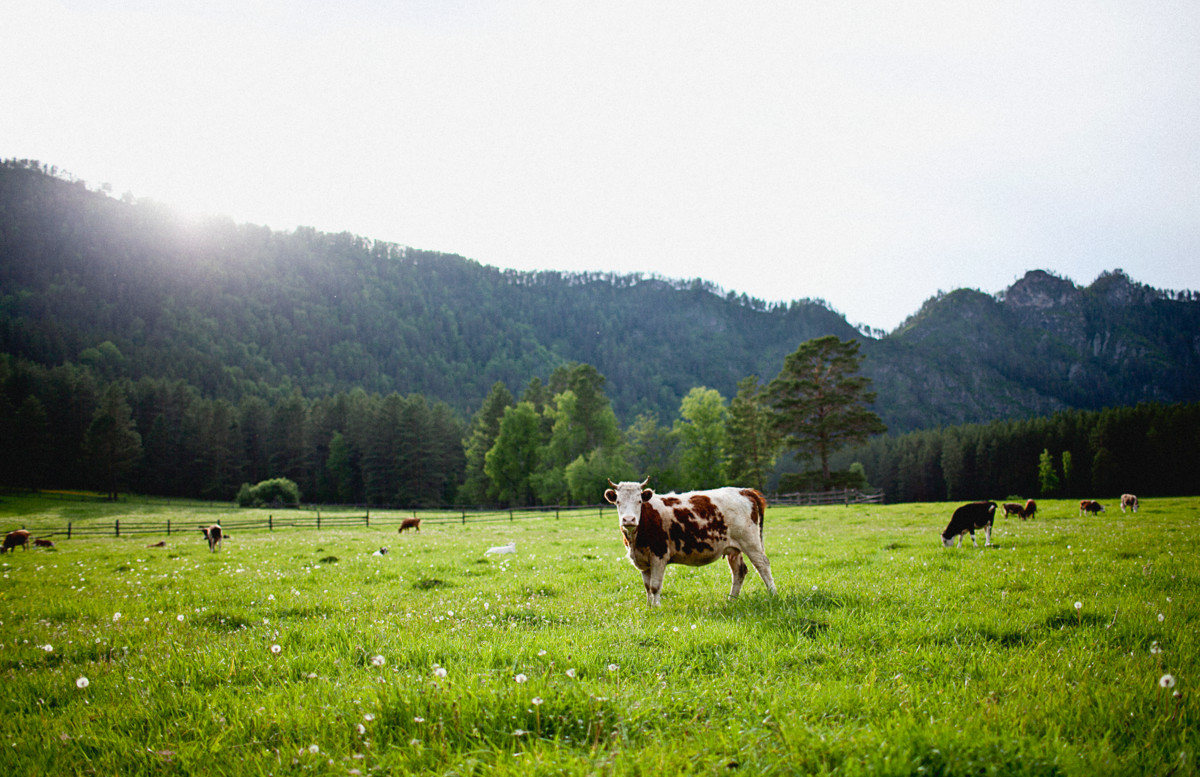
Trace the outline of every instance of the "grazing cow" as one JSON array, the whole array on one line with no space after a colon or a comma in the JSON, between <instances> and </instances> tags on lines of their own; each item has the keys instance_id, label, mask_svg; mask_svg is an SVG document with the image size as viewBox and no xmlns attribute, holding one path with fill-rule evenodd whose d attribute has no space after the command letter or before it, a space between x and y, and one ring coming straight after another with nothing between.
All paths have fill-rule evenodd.
<instances>
[{"instance_id":1,"label":"grazing cow","mask_svg":"<svg viewBox=\"0 0 1200 777\"><path fill-rule=\"evenodd\" d=\"M1029 498L1019 514L1023 520L1027 518L1031 519L1037 514L1037 505L1035 501Z\"/></svg>"},{"instance_id":2,"label":"grazing cow","mask_svg":"<svg viewBox=\"0 0 1200 777\"><path fill-rule=\"evenodd\" d=\"M967 533L971 534L973 546L977 546L975 535L975 529L980 528L985 528L985 547L992 545L990 540L994 516L997 509L996 502L984 501L965 504L956 509L949 523L941 536L943 546L947 548L961 546L963 535Z\"/></svg>"},{"instance_id":3,"label":"grazing cow","mask_svg":"<svg viewBox=\"0 0 1200 777\"><path fill-rule=\"evenodd\" d=\"M389 553L389 549L386 547L382 547L372 553L373 556L383 556Z\"/></svg>"},{"instance_id":4,"label":"grazing cow","mask_svg":"<svg viewBox=\"0 0 1200 777\"><path fill-rule=\"evenodd\" d=\"M203 533L208 543L211 552L216 552L222 545L225 535L222 528L219 524L214 524L208 527L201 527Z\"/></svg>"},{"instance_id":5,"label":"grazing cow","mask_svg":"<svg viewBox=\"0 0 1200 777\"><path fill-rule=\"evenodd\" d=\"M27 550L27 545L30 535L29 531L24 529L20 529L9 532L5 537L1 548L0 546L0 554L12 549L15 553L15 548L19 545L23 550Z\"/></svg>"},{"instance_id":6,"label":"grazing cow","mask_svg":"<svg viewBox=\"0 0 1200 777\"><path fill-rule=\"evenodd\" d=\"M1125 512L1127 507L1129 507L1133 513L1137 513L1139 504L1137 496L1132 494L1122 494L1121 499L1121 509L1123 514Z\"/></svg>"},{"instance_id":7,"label":"grazing cow","mask_svg":"<svg viewBox=\"0 0 1200 777\"><path fill-rule=\"evenodd\" d=\"M410 518L403 519L401 525L398 530L398 533L402 533L406 530L411 528L417 530L415 531L420 532L420 527L421 519L416 517Z\"/></svg>"},{"instance_id":8,"label":"grazing cow","mask_svg":"<svg viewBox=\"0 0 1200 777\"><path fill-rule=\"evenodd\" d=\"M148 548L165 548L166 546L165 540L145 546Z\"/></svg>"},{"instance_id":9,"label":"grazing cow","mask_svg":"<svg viewBox=\"0 0 1200 777\"><path fill-rule=\"evenodd\" d=\"M1003 513L1006 518L1013 514L1023 518L1023 509L1020 503L1009 502L1002 505Z\"/></svg>"},{"instance_id":10,"label":"grazing cow","mask_svg":"<svg viewBox=\"0 0 1200 777\"><path fill-rule=\"evenodd\" d=\"M1093 500L1080 500L1080 517L1086 512L1094 515L1101 512L1105 512L1104 506Z\"/></svg>"},{"instance_id":11,"label":"grazing cow","mask_svg":"<svg viewBox=\"0 0 1200 777\"><path fill-rule=\"evenodd\" d=\"M46 538L36 538L34 541L34 547L40 547L51 548L55 547L55 543L51 540Z\"/></svg>"},{"instance_id":12,"label":"grazing cow","mask_svg":"<svg viewBox=\"0 0 1200 777\"><path fill-rule=\"evenodd\" d=\"M776 591L762 537L766 500L758 491L746 488L727 487L714 490L660 495L645 487L648 480L641 483L632 482L612 483L604 498L617 507L619 526L631 563L641 571L649 605L659 605L666 565L672 562L701 567L725 556L733 574L729 598L738 597L748 570L743 554L749 559L772 594Z\"/></svg>"}]
</instances>

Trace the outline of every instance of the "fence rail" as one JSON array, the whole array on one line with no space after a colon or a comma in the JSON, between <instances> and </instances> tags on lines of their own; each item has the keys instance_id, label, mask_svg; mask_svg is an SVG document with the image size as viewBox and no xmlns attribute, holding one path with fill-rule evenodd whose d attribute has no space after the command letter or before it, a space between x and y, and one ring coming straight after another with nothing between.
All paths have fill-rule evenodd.
<instances>
[{"instance_id":1,"label":"fence rail","mask_svg":"<svg viewBox=\"0 0 1200 777\"><path fill-rule=\"evenodd\" d=\"M777 506L810 506L833 505L869 504L882 504L884 495L882 491L871 493L865 493L856 489L843 489L823 492L800 492L774 495L770 499L770 504Z\"/></svg>"}]
</instances>

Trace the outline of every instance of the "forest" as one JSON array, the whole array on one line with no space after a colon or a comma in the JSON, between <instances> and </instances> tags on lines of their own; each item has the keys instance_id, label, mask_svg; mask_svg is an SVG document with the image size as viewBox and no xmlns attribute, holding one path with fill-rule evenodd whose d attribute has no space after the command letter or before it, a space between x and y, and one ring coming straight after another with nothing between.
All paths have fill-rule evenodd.
<instances>
[{"instance_id":1,"label":"forest","mask_svg":"<svg viewBox=\"0 0 1200 777\"><path fill-rule=\"evenodd\" d=\"M1043 271L1031 271L1000 296L964 289L936 295L892 334L854 327L819 299L771 305L694 280L598 273L514 272L445 254L304 228L285 233L221 219L187 222L154 202L116 199L39 162L0 162L0 436L0 486L86 488L228 500L246 483L286 477L299 485L305 501L408 505L596 502L605 477L650 476L660 489L705 486L727 478L777 489L781 477L813 463L775 447L755 454L764 387L799 344L827 335L860 344L876 411L891 432L837 454L837 469L856 468L891 501L1031 495L1103 495L1132 489L1165 494L1194 492L1196 404L1200 399L1200 295L1151 289L1114 270L1085 288Z\"/></svg>"}]
</instances>

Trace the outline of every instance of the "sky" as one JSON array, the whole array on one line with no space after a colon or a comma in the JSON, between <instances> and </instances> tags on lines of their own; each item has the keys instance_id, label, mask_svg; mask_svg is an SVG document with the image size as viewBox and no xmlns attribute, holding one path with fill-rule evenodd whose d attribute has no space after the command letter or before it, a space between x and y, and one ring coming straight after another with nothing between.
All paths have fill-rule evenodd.
<instances>
[{"instance_id":1,"label":"sky","mask_svg":"<svg viewBox=\"0 0 1200 777\"><path fill-rule=\"evenodd\" d=\"M160 202L190 217L221 216L283 230L309 226L469 257L483 264L523 270L608 271L707 281L770 302L821 298L853 323L891 331L938 291L965 287L999 293L1031 269L1046 269L1085 286L1106 270L1122 269L1135 280L1164 289L1200 289L1200 2L1050 2L664 1L312 0L0 0L0 157L40 160L100 188Z\"/></svg>"}]
</instances>

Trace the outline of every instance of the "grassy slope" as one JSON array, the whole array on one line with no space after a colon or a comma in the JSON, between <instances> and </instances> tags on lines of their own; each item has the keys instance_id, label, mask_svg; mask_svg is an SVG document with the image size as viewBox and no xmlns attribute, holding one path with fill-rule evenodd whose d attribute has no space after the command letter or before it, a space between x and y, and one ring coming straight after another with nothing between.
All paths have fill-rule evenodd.
<instances>
[{"instance_id":1,"label":"grassy slope","mask_svg":"<svg viewBox=\"0 0 1200 777\"><path fill-rule=\"evenodd\" d=\"M1197 544L1200 500L1145 500L1140 514L1079 518L1070 503L1045 502L1036 521L998 519L995 549L942 550L937 540L953 505L781 508L767 512L767 546L781 594L772 600L752 571L740 602L726 602L728 567L669 568L661 609L647 609L639 575L625 562L612 515L425 527L424 533L396 536L395 525L327 532L243 533L210 555L199 533L171 537L166 549L145 548L159 537L65 540L56 550L18 551L0 561L0 759L7 773L300 774L400 769L463 774L613 773L1074 774L1194 772L1198 714L1193 694L1200 672ZM40 519L36 503L0 504L0 526ZM512 540L518 554L484 559L483 549ZM178 506L172 514L180 526L209 517ZM1165 672L1177 678L1178 699L1157 684Z\"/></svg>"}]
</instances>

